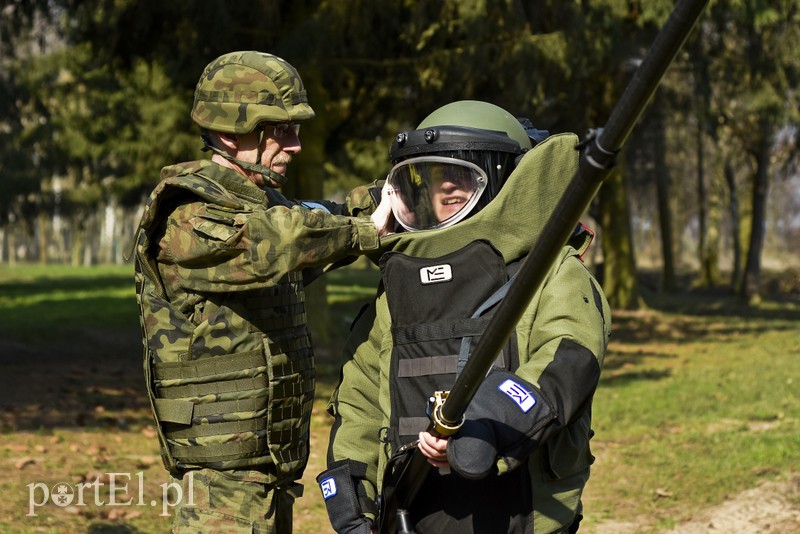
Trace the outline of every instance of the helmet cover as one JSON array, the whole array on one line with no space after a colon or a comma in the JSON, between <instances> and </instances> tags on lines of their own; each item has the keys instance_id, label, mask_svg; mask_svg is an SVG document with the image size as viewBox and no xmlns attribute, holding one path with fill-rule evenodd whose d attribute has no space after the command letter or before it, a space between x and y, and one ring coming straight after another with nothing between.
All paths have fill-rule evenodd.
<instances>
[{"instance_id":1,"label":"helmet cover","mask_svg":"<svg viewBox=\"0 0 800 534\"><path fill-rule=\"evenodd\" d=\"M197 83L191 117L201 128L232 134L240 134L252 132L259 123L299 122L312 119L315 114L309 103L301 78L295 68L282 58L271 54L254 51L243 51L224 54L207 65Z\"/></svg>"}]
</instances>

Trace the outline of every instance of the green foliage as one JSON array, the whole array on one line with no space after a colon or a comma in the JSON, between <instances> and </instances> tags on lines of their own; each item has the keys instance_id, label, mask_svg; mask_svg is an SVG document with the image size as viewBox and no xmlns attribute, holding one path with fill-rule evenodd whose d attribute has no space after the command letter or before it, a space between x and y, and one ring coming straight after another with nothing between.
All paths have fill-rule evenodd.
<instances>
[{"instance_id":1,"label":"green foliage","mask_svg":"<svg viewBox=\"0 0 800 534\"><path fill-rule=\"evenodd\" d=\"M395 133L414 126L431 111L452 100L477 99L493 102L553 132L580 132L603 125L631 75L675 5L673 0L632 1L620 0L578 1L460 0L383 2L376 0L307 0L263 2L124 0L14 0L0 23L0 206L0 223L10 216L26 224L55 205L55 182L65 187L59 208L81 225L98 204L112 199L125 205L138 205L165 165L198 157L200 144L188 114L198 74L209 60L233 49L260 49L280 54L300 69L318 117L303 135L303 153L289 171L288 195L307 198L336 193L385 175L388 163L384 156ZM678 133L663 137L677 190L694 190L695 156L687 149L696 123L704 133L709 162L728 162L738 171L739 197L752 190L754 162L747 160L781 128L800 122L798 101L800 29L796 1L712 0L684 51L669 70L662 87L666 131ZM618 193L625 203L648 197L646 189L652 187L652 166L640 165L636 191ZM617 250L635 267L633 247L621 243ZM674 218L686 227L694 215L686 207L687 215ZM641 206L647 222L653 222L648 206ZM633 284L627 273L617 288ZM736 199L747 210L745 198Z\"/></svg>"}]
</instances>

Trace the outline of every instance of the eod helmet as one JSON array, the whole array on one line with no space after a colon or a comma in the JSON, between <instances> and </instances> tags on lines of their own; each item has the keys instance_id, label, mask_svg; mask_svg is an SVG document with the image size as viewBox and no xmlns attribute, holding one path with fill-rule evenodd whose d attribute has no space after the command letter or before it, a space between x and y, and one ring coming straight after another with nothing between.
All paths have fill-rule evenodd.
<instances>
[{"instance_id":1,"label":"eod helmet","mask_svg":"<svg viewBox=\"0 0 800 534\"><path fill-rule=\"evenodd\" d=\"M459 101L441 107L425 118L415 130L398 133L390 149L390 159L394 166L387 177L392 193L392 207L395 219L409 231L447 227L478 211L494 198L514 168L516 158L532 147L531 139L519 120L498 106L482 101Z\"/></svg>"},{"instance_id":2,"label":"eod helmet","mask_svg":"<svg viewBox=\"0 0 800 534\"><path fill-rule=\"evenodd\" d=\"M265 127L269 125L286 130L291 127L298 134L300 122L314 118L315 114L308 102L307 94L297 70L289 63L278 56L256 51L239 51L221 55L206 66L196 86L191 114L193 121L200 126L206 150L211 150L247 169L261 173L281 184L285 183L285 178L260 164ZM213 145L205 134L206 130L233 134L246 134L255 130L259 132L258 155L255 163L245 162L233 158Z\"/></svg>"}]
</instances>

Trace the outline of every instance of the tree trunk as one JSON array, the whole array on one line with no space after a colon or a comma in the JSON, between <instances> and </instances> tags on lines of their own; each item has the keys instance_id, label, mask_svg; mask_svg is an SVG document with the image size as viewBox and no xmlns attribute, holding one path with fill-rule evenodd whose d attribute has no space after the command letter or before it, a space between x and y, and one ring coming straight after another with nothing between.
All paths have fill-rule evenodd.
<instances>
[{"instance_id":1,"label":"tree trunk","mask_svg":"<svg viewBox=\"0 0 800 534\"><path fill-rule=\"evenodd\" d=\"M698 114L697 118L698 122L696 130L696 137L695 141L696 157L697 200L698 204L698 258L700 263L699 282L701 286L706 287L711 285L709 270L707 251L707 231L708 233L706 205L708 201L705 180L705 163L703 145L703 114Z\"/></svg>"},{"instance_id":2,"label":"tree trunk","mask_svg":"<svg viewBox=\"0 0 800 534\"><path fill-rule=\"evenodd\" d=\"M705 248L702 254L703 262L701 267L708 286L718 286L720 282L719 260L721 243L721 229L723 217L722 188L720 181L719 163L716 164L715 171L709 174L709 185L706 196L708 201L705 241Z\"/></svg>"},{"instance_id":3,"label":"tree trunk","mask_svg":"<svg viewBox=\"0 0 800 534\"><path fill-rule=\"evenodd\" d=\"M709 55L703 46L704 42L699 33L694 36L693 59L696 92L694 97L697 122L695 147L696 155L698 209L698 238L699 284L704 287L713 286L719 283L719 225L721 221L721 215L718 196L714 194L714 188L708 186L713 180L714 173L708 173L706 169L704 134L708 134L714 147L719 146L716 124L711 117L711 84L709 70Z\"/></svg>"},{"instance_id":4,"label":"tree trunk","mask_svg":"<svg viewBox=\"0 0 800 534\"><path fill-rule=\"evenodd\" d=\"M662 291L669 293L674 292L676 285L674 251L674 242L672 228L672 220L670 206L670 177L669 170L665 155L666 146L665 123L662 109L659 105L655 118L653 152L657 192L658 215L661 238L661 246L663 265L663 275L661 287Z\"/></svg>"},{"instance_id":5,"label":"tree trunk","mask_svg":"<svg viewBox=\"0 0 800 534\"><path fill-rule=\"evenodd\" d=\"M752 195L752 211L750 240L747 255L747 259L739 293L743 300L749 303L758 303L761 297L760 292L761 257L765 237L766 215L766 206L769 181L769 168L771 144L770 140L771 135L767 126L762 124L762 139L756 157L756 170Z\"/></svg>"},{"instance_id":6,"label":"tree trunk","mask_svg":"<svg viewBox=\"0 0 800 534\"><path fill-rule=\"evenodd\" d=\"M612 308L621 309L638 309L642 307L636 275L636 269L630 220L630 213L626 181L618 167L608 176L600 190L601 224L603 235L602 245L604 258L603 275L603 289Z\"/></svg>"},{"instance_id":7,"label":"tree trunk","mask_svg":"<svg viewBox=\"0 0 800 534\"><path fill-rule=\"evenodd\" d=\"M7 228L6 235L8 255L8 259L7 260L9 265L12 266L16 265L17 261L16 241L14 228L10 224Z\"/></svg>"},{"instance_id":8,"label":"tree trunk","mask_svg":"<svg viewBox=\"0 0 800 534\"><path fill-rule=\"evenodd\" d=\"M45 211L45 208L41 207L39 211L38 216L38 246L39 250L38 259L39 263L43 265L47 264L49 260L48 253L50 244L52 237L51 226L51 214Z\"/></svg>"},{"instance_id":9,"label":"tree trunk","mask_svg":"<svg viewBox=\"0 0 800 534\"><path fill-rule=\"evenodd\" d=\"M87 234L85 217L80 213L80 210L76 210L71 219L72 226L70 254L70 265L74 267L81 266L84 259L83 257Z\"/></svg>"},{"instance_id":10,"label":"tree trunk","mask_svg":"<svg viewBox=\"0 0 800 534\"><path fill-rule=\"evenodd\" d=\"M732 263L732 270L730 284L732 288L739 288L742 280L742 249L740 229L741 225L737 189L735 179L735 173L731 162L727 161L724 166L724 176L728 187L729 197L729 209L731 220L731 234L733 254Z\"/></svg>"}]
</instances>

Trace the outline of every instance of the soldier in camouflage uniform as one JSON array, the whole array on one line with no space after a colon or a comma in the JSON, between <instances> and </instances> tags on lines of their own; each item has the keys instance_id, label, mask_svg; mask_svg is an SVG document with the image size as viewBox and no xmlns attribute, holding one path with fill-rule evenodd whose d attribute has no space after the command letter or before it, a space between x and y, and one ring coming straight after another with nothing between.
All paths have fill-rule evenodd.
<instances>
[{"instance_id":1,"label":"soldier in camouflage uniform","mask_svg":"<svg viewBox=\"0 0 800 534\"><path fill-rule=\"evenodd\" d=\"M314 362L304 308L304 283L322 266L376 249L390 207L377 206L366 187L355 189L344 204L290 202L275 189L285 182L286 166L301 147L298 137L300 123L315 117L299 75L287 61L269 54L250 51L225 54L207 65L197 85L192 114L212 159L165 167L144 211L136 249L136 281L143 335L146 384L156 422L164 466L183 483L183 500L175 511L174 532L292 532L292 503L300 493L299 480L308 458L310 416L314 394Z\"/></svg>"},{"instance_id":2,"label":"soldier in camouflage uniform","mask_svg":"<svg viewBox=\"0 0 800 534\"><path fill-rule=\"evenodd\" d=\"M359 315L347 340L341 381L327 408L335 420L331 432L327 470L317 477L333 528L339 533L368 534L386 521L376 522L379 497L395 484L397 453L417 447L433 466L408 512L415 533L575 533L582 514L581 495L590 470L591 406L610 333L610 311L599 285L579 259L591 237L581 224L559 255L467 409L465 423L447 440L428 433L426 402L435 391L449 391L507 288L509 279L531 249L578 166L577 136L527 129L503 109L484 102L466 101L449 104L432 113L416 130L399 133L389 152L394 166L388 174L394 217L405 231L382 239L381 280L376 300Z\"/></svg>"}]
</instances>

